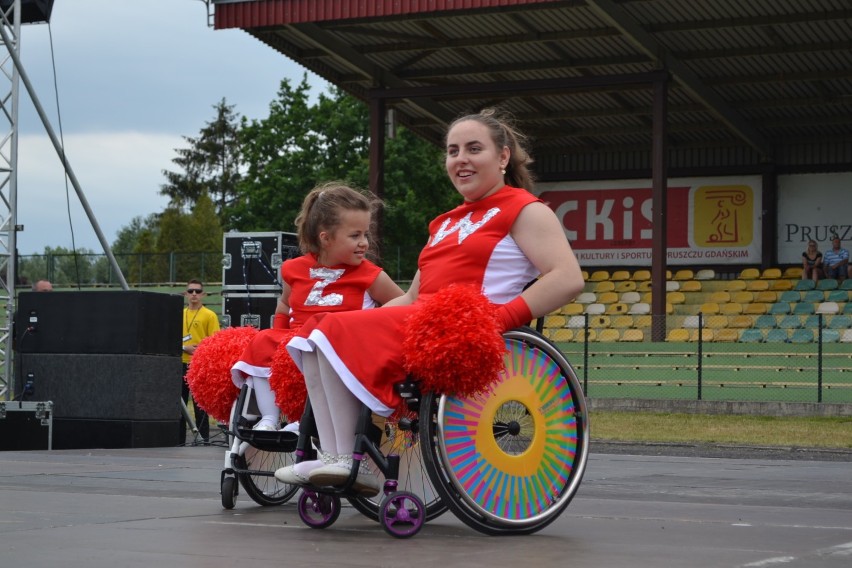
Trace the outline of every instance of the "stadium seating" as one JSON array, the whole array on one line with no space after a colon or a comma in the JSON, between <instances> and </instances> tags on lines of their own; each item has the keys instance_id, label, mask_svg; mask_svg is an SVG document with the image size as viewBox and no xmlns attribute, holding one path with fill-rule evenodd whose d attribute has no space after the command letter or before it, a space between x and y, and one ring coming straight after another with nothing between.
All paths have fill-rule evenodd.
<instances>
[{"instance_id":1,"label":"stadium seating","mask_svg":"<svg viewBox=\"0 0 852 568\"><path fill-rule=\"evenodd\" d=\"M629 308L628 304L623 303L619 302L615 302L607 305L605 313L611 315L626 314Z\"/></svg>"},{"instance_id":2,"label":"stadium seating","mask_svg":"<svg viewBox=\"0 0 852 568\"><path fill-rule=\"evenodd\" d=\"M612 304L618 302L619 297L617 293L613 291L605 292L598 293L597 298L597 302L604 304Z\"/></svg>"},{"instance_id":3,"label":"stadium seating","mask_svg":"<svg viewBox=\"0 0 852 568\"><path fill-rule=\"evenodd\" d=\"M766 290L764 291L759 291L755 293L753 301L757 302L766 303L775 303L778 299L778 292Z\"/></svg>"},{"instance_id":4,"label":"stadium seating","mask_svg":"<svg viewBox=\"0 0 852 568\"><path fill-rule=\"evenodd\" d=\"M770 343L785 343L788 341L788 337L787 330L777 329L771 329L767 331L765 338L765 342Z\"/></svg>"},{"instance_id":5,"label":"stadium seating","mask_svg":"<svg viewBox=\"0 0 852 568\"><path fill-rule=\"evenodd\" d=\"M758 315L767 313L769 310L769 304L761 302L753 302L744 306L743 311L744 314Z\"/></svg>"},{"instance_id":6,"label":"stadium seating","mask_svg":"<svg viewBox=\"0 0 852 568\"><path fill-rule=\"evenodd\" d=\"M634 304L640 301L641 297L638 292L632 291L622 293L620 300L621 302L629 305Z\"/></svg>"},{"instance_id":7,"label":"stadium seating","mask_svg":"<svg viewBox=\"0 0 852 568\"><path fill-rule=\"evenodd\" d=\"M841 289L836 289L828 292L826 299L826 301L841 303L849 302L849 291Z\"/></svg>"},{"instance_id":8,"label":"stadium seating","mask_svg":"<svg viewBox=\"0 0 852 568\"><path fill-rule=\"evenodd\" d=\"M639 315L650 314L651 311L650 304L646 302L637 302L632 304L628 310L628 314Z\"/></svg>"},{"instance_id":9,"label":"stadium seating","mask_svg":"<svg viewBox=\"0 0 852 568\"><path fill-rule=\"evenodd\" d=\"M604 270L597 270L592 273L587 280L592 282L609 281L609 272Z\"/></svg>"},{"instance_id":10,"label":"stadium seating","mask_svg":"<svg viewBox=\"0 0 852 568\"><path fill-rule=\"evenodd\" d=\"M782 273L780 269L772 267L773 268L768 268L764 269L760 276L761 279L768 280L773 280L782 278Z\"/></svg>"},{"instance_id":11,"label":"stadium seating","mask_svg":"<svg viewBox=\"0 0 852 568\"><path fill-rule=\"evenodd\" d=\"M836 314L840 311L839 306L836 302L832 301L827 301L819 304L816 309L816 313L829 315L830 314Z\"/></svg>"},{"instance_id":12,"label":"stadium seating","mask_svg":"<svg viewBox=\"0 0 852 568\"><path fill-rule=\"evenodd\" d=\"M686 293L701 292L702 288L701 282L697 280L688 280L681 283L680 292Z\"/></svg>"},{"instance_id":13,"label":"stadium seating","mask_svg":"<svg viewBox=\"0 0 852 568\"><path fill-rule=\"evenodd\" d=\"M623 270L617 270L612 273L609 279L613 281L618 281L629 280L631 275L629 271Z\"/></svg>"},{"instance_id":14,"label":"stadium seating","mask_svg":"<svg viewBox=\"0 0 852 568\"><path fill-rule=\"evenodd\" d=\"M739 279L744 280L749 280L758 279L760 276L760 271L755 268L746 268L741 271L739 275Z\"/></svg>"},{"instance_id":15,"label":"stadium seating","mask_svg":"<svg viewBox=\"0 0 852 568\"><path fill-rule=\"evenodd\" d=\"M696 272L695 277L696 280L711 280L715 279L715 271L711 269L701 269Z\"/></svg>"},{"instance_id":16,"label":"stadium seating","mask_svg":"<svg viewBox=\"0 0 852 568\"><path fill-rule=\"evenodd\" d=\"M833 290L838 288L838 280L831 278L825 279L819 281L815 287L819 290L826 291Z\"/></svg>"},{"instance_id":17,"label":"stadium seating","mask_svg":"<svg viewBox=\"0 0 852 568\"><path fill-rule=\"evenodd\" d=\"M588 304L595 303L597 299L597 295L592 292L584 292L577 296L575 301L581 304Z\"/></svg>"},{"instance_id":18,"label":"stadium seating","mask_svg":"<svg viewBox=\"0 0 852 568\"><path fill-rule=\"evenodd\" d=\"M585 313L591 315L600 315L604 314L606 309L604 304L598 303L586 304Z\"/></svg>"},{"instance_id":19,"label":"stadium seating","mask_svg":"<svg viewBox=\"0 0 852 568\"><path fill-rule=\"evenodd\" d=\"M773 315L783 315L791 313L791 303L781 301L771 305L769 313Z\"/></svg>"},{"instance_id":20,"label":"stadium seating","mask_svg":"<svg viewBox=\"0 0 852 568\"><path fill-rule=\"evenodd\" d=\"M563 307L561 311L563 315L570 316L578 315L583 313L584 309L584 305L576 302L573 302Z\"/></svg>"},{"instance_id":21,"label":"stadium seating","mask_svg":"<svg viewBox=\"0 0 852 568\"><path fill-rule=\"evenodd\" d=\"M714 330L713 337L712 341L719 342L734 342L738 341L739 337L738 330L729 328L722 328Z\"/></svg>"},{"instance_id":22,"label":"stadium seating","mask_svg":"<svg viewBox=\"0 0 852 568\"><path fill-rule=\"evenodd\" d=\"M669 331L666 340L672 342L685 342L690 340L690 334L688 330L683 328L674 328Z\"/></svg>"},{"instance_id":23,"label":"stadium seating","mask_svg":"<svg viewBox=\"0 0 852 568\"><path fill-rule=\"evenodd\" d=\"M710 301L712 302L707 302L703 303L700 307L699 312L705 315L717 314L720 313L720 306L718 303Z\"/></svg>"},{"instance_id":24,"label":"stadium seating","mask_svg":"<svg viewBox=\"0 0 852 568\"><path fill-rule=\"evenodd\" d=\"M746 282L745 289L749 291L754 291L756 292L768 290L770 289L770 285L769 281L763 280L751 280Z\"/></svg>"},{"instance_id":25,"label":"stadium seating","mask_svg":"<svg viewBox=\"0 0 852 568\"><path fill-rule=\"evenodd\" d=\"M825 295L823 291L819 290L810 290L802 294L801 301L809 303L819 303L825 300Z\"/></svg>"},{"instance_id":26,"label":"stadium seating","mask_svg":"<svg viewBox=\"0 0 852 568\"><path fill-rule=\"evenodd\" d=\"M794 287L790 280L783 279L775 280L770 282L772 282L769 288L771 290L780 291L793 289Z\"/></svg>"},{"instance_id":27,"label":"stadium seating","mask_svg":"<svg viewBox=\"0 0 852 568\"><path fill-rule=\"evenodd\" d=\"M739 314L743 313L743 308L742 304L734 302L728 302L720 305L720 313L726 315L730 315Z\"/></svg>"},{"instance_id":28,"label":"stadium seating","mask_svg":"<svg viewBox=\"0 0 852 568\"><path fill-rule=\"evenodd\" d=\"M627 329L622 332L621 341L630 342L639 342L644 341L644 334L643 330L639 329Z\"/></svg>"},{"instance_id":29,"label":"stadium seating","mask_svg":"<svg viewBox=\"0 0 852 568\"><path fill-rule=\"evenodd\" d=\"M764 341L764 335L762 330L756 329L744 329L739 339L742 343L758 343Z\"/></svg>"},{"instance_id":30,"label":"stadium seating","mask_svg":"<svg viewBox=\"0 0 852 568\"><path fill-rule=\"evenodd\" d=\"M781 329L796 329L801 327L802 322L799 316L793 315L784 315L786 316L781 316L777 323L777 327Z\"/></svg>"},{"instance_id":31,"label":"stadium seating","mask_svg":"<svg viewBox=\"0 0 852 568\"><path fill-rule=\"evenodd\" d=\"M650 271L646 270L636 270L632 276L632 280L637 281L647 281L651 280L651 275Z\"/></svg>"},{"instance_id":32,"label":"stadium seating","mask_svg":"<svg viewBox=\"0 0 852 568\"><path fill-rule=\"evenodd\" d=\"M799 302L801 298L801 292L792 290L784 291L779 294L778 299L779 302L794 303Z\"/></svg>"},{"instance_id":33,"label":"stadium seating","mask_svg":"<svg viewBox=\"0 0 852 568\"><path fill-rule=\"evenodd\" d=\"M597 337L597 341L604 342L611 342L618 341L621 335L619 330L610 328L608 329L603 329L599 330Z\"/></svg>"},{"instance_id":34,"label":"stadium seating","mask_svg":"<svg viewBox=\"0 0 852 568\"><path fill-rule=\"evenodd\" d=\"M633 291L637 290L637 285L635 281L630 280L616 281L614 290L617 292L622 293Z\"/></svg>"},{"instance_id":35,"label":"stadium seating","mask_svg":"<svg viewBox=\"0 0 852 568\"><path fill-rule=\"evenodd\" d=\"M680 281L690 280L694 279L694 272L689 269L681 269L676 271L673 277L673 280Z\"/></svg>"},{"instance_id":36,"label":"stadium seating","mask_svg":"<svg viewBox=\"0 0 852 568\"><path fill-rule=\"evenodd\" d=\"M742 304L747 304L753 302L755 297L754 293L750 291L736 291L731 296L731 301Z\"/></svg>"},{"instance_id":37,"label":"stadium seating","mask_svg":"<svg viewBox=\"0 0 852 568\"><path fill-rule=\"evenodd\" d=\"M790 337L790 343L810 343L814 341L814 335L813 330L807 329L795 329Z\"/></svg>"},{"instance_id":38,"label":"stadium seating","mask_svg":"<svg viewBox=\"0 0 852 568\"><path fill-rule=\"evenodd\" d=\"M803 271L801 267L789 267L784 269L782 276L782 278L789 279L801 279Z\"/></svg>"},{"instance_id":39,"label":"stadium seating","mask_svg":"<svg viewBox=\"0 0 852 568\"><path fill-rule=\"evenodd\" d=\"M608 281L599 281L594 284L593 291L598 294L606 292L610 292L614 291L615 287L615 283Z\"/></svg>"},{"instance_id":40,"label":"stadium seating","mask_svg":"<svg viewBox=\"0 0 852 568\"><path fill-rule=\"evenodd\" d=\"M799 291L806 291L815 289L816 285L812 280L799 280L793 285L793 289Z\"/></svg>"}]
</instances>

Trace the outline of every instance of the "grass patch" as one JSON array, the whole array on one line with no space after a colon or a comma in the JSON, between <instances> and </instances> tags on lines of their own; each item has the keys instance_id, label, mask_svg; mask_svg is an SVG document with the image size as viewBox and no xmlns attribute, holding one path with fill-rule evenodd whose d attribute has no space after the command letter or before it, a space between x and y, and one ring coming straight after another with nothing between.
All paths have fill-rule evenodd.
<instances>
[{"instance_id":1,"label":"grass patch","mask_svg":"<svg viewBox=\"0 0 852 568\"><path fill-rule=\"evenodd\" d=\"M852 449L852 417L780 417L729 415L720 415L595 411L590 414L591 434L593 439L614 441L641 442L709 443L767 446Z\"/></svg>"}]
</instances>

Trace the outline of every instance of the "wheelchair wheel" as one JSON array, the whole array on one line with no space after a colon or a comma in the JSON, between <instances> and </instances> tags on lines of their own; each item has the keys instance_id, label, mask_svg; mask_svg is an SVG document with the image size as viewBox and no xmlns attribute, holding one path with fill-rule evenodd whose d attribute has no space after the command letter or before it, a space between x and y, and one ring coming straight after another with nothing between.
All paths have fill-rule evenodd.
<instances>
[{"instance_id":1,"label":"wheelchair wheel","mask_svg":"<svg viewBox=\"0 0 852 568\"><path fill-rule=\"evenodd\" d=\"M424 521L432 521L448 509L433 486L424 464L423 453L420 448L417 419L417 414L413 412L405 416L406 420L388 419L384 424L380 450L385 455L393 453L400 455L399 477L397 491L403 491L416 495L422 501L425 517ZM374 521L381 522L381 507L385 493L381 492L373 497L363 497L357 496L349 497L348 500L356 510ZM370 460L368 466L384 485L384 476Z\"/></svg>"},{"instance_id":2,"label":"wheelchair wheel","mask_svg":"<svg viewBox=\"0 0 852 568\"><path fill-rule=\"evenodd\" d=\"M271 506L280 505L288 501L295 495L299 488L298 486L280 483L272 474L278 469L294 463L294 452L271 452L262 450L249 446L243 454L235 457L234 462L235 469L244 471L248 470L248 473L238 473L238 478L246 493L258 504L264 506Z\"/></svg>"},{"instance_id":3,"label":"wheelchair wheel","mask_svg":"<svg viewBox=\"0 0 852 568\"><path fill-rule=\"evenodd\" d=\"M335 495L319 493L311 490L304 490L300 496L297 507L298 513L303 523L312 528L321 529L332 525L339 517L341 510L341 503L339 497Z\"/></svg>"},{"instance_id":4,"label":"wheelchair wheel","mask_svg":"<svg viewBox=\"0 0 852 568\"><path fill-rule=\"evenodd\" d=\"M425 394L420 403L420 433L426 468L440 497L460 520L480 532L491 535L532 533L546 527L564 511L578 489L588 458L589 426L584 395L573 369L563 355L549 342L531 329L523 328L504 333L507 350L506 369L493 384L489 393L469 398Z\"/></svg>"},{"instance_id":5,"label":"wheelchair wheel","mask_svg":"<svg viewBox=\"0 0 852 568\"><path fill-rule=\"evenodd\" d=\"M402 491L389 494L382 502L379 513L380 522L385 532L396 538L410 538L419 532L425 522L425 506L418 496L409 492Z\"/></svg>"},{"instance_id":6,"label":"wheelchair wheel","mask_svg":"<svg viewBox=\"0 0 852 568\"><path fill-rule=\"evenodd\" d=\"M225 509L233 509L236 503L238 490L237 480L233 477L227 476L222 479L220 491L222 504Z\"/></svg>"}]
</instances>

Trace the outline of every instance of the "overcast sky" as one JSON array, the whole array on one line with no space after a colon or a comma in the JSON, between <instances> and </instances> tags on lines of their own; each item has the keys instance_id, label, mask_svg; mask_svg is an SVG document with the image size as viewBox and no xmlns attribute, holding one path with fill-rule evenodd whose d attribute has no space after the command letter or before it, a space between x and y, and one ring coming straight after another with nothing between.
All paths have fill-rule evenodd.
<instances>
[{"instance_id":1,"label":"overcast sky","mask_svg":"<svg viewBox=\"0 0 852 568\"><path fill-rule=\"evenodd\" d=\"M163 169L173 169L174 149L185 146L182 136L195 136L215 116L213 108L223 97L242 115L256 119L265 117L283 77L298 82L307 70L240 30L214 30L207 26L207 9L201 0L55 0L50 23L21 26L20 47L24 71L28 75L58 137L61 123L67 158L106 240L112 245L120 228L129 224L134 217L162 210L167 200L159 195ZM18 192L17 223L25 226L18 234L18 252L22 255L43 253L45 246L72 248L72 229L75 247L103 251L72 184L66 185L60 161L21 81L19 111ZM325 89L325 83L308 73L316 89ZM55 90L52 57L55 61L57 88ZM0 128L10 128L5 120ZM2 88L8 93L9 81ZM70 200L70 224L67 204Z\"/></svg>"}]
</instances>

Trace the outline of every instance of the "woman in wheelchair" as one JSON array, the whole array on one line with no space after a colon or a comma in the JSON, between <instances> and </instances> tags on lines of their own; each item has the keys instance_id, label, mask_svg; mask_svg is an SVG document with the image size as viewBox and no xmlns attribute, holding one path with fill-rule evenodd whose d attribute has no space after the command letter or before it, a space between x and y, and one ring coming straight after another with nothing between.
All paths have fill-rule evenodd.
<instances>
[{"instance_id":1,"label":"woman in wheelchair","mask_svg":"<svg viewBox=\"0 0 852 568\"><path fill-rule=\"evenodd\" d=\"M408 318L430 303L428 299L451 285L467 285L480 292L495 308L490 334L513 329L568 303L583 289L583 280L580 267L554 212L528 191L532 188L532 177L528 167L532 161L525 149L525 139L512 125L508 118L491 109L458 118L450 125L446 137L446 168L449 178L463 199L463 204L431 221L429 228L430 237L419 258L419 269L408 291L379 309L318 315L306 322L286 346L304 375L321 447L330 455L325 459L305 461L276 471L278 480L323 487L343 485L358 468L353 490L375 495L379 488L377 479L365 467L360 454L353 454L356 423L362 403L381 416L389 416L402 403L393 386L406 378L408 368L403 343ZM456 349L475 350L479 341L467 340ZM445 306L454 314L464 315L466 306ZM525 290L525 285L538 275L536 282ZM435 330L436 335L453 331Z\"/></svg>"},{"instance_id":2,"label":"woman in wheelchair","mask_svg":"<svg viewBox=\"0 0 852 568\"><path fill-rule=\"evenodd\" d=\"M297 232L303 256L286 261L281 267L282 292L277 305L272 328L260 331L253 338L231 371L233 379L238 388L247 382L253 387L257 406L262 416L252 429L259 430L279 430L280 412L276 397L282 402L281 407L299 408L298 415L288 417L291 422L285 429L293 426L292 422L300 417L304 399L291 392L275 393L269 385L273 358L281 342L287 340L307 319L318 313L371 308L401 295L402 291L383 270L364 257L368 249L372 212L377 204L377 200L340 183L332 182L315 188L306 196L296 220ZM296 397L300 402L282 401Z\"/></svg>"}]
</instances>

